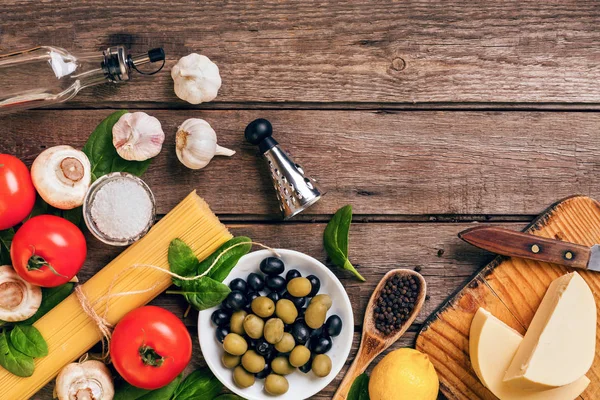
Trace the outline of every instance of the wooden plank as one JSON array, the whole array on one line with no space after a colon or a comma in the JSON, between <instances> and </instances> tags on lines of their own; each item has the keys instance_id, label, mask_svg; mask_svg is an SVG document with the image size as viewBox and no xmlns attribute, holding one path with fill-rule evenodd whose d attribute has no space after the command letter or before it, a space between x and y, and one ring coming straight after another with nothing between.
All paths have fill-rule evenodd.
<instances>
[{"instance_id":1,"label":"wooden plank","mask_svg":"<svg viewBox=\"0 0 600 400\"><path fill-rule=\"evenodd\" d=\"M478 274L470 284L465 287L427 321L417 340L417 348L429 354L437 370L451 372L447 374L440 374L441 390L449 399L492 399L496 398L478 380L470 363L468 344L468 333L472 319L478 308L483 307L523 334L529 325L550 283L571 270L562 266L523 259L498 257ZM547 238L553 238L590 246L600 241L600 203L588 197L574 196L550 207L526 230L530 233ZM600 392L600 364L598 351L594 363L586 376L592 381L580 398L596 399ZM600 276L594 272L583 270L575 270L587 281L598 303L600 299ZM596 340L600 344L600 332ZM463 371L458 376L455 371Z\"/></svg>"},{"instance_id":2,"label":"wooden plank","mask_svg":"<svg viewBox=\"0 0 600 400\"><path fill-rule=\"evenodd\" d=\"M416 331L427 316L431 313L458 287L468 280L478 267L489 261L492 256L488 253L469 246L457 238L457 233L470 225L466 224L420 224L365 223L352 225L350 243L351 259L368 281L360 283L344 272L332 267L334 272L342 281L350 297L354 312L356 333L351 355L346 364L346 368L350 365L357 350L364 311L370 295L381 277L390 269L419 267L428 284L429 296L415 326L398 342L391 349L413 345ZM325 263L327 258L322 245L322 233L325 225L320 223L292 223L288 224L236 224L228 226L234 235L247 235L255 240L274 247L291 248L311 255ZM94 239L88 234L89 257L79 277L84 282L123 250L105 245ZM188 303L178 296L162 294L151 303L168 309L182 318ZM192 312L184 321L192 334L194 342L194 360L188 369L194 369L205 365L197 344L197 313ZM314 399L330 399L343 376L342 372L330 385ZM51 384L34 398L41 400L50 400ZM501 224L519 230L523 224Z\"/></svg>"},{"instance_id":3,"label":"wooden plank","mask_svg":"<svg viewBox=\"0 0 600 400\"><path fill-rule=\"evenodd\" d=\"M201 52L218 62L224 82L217 102L242 103L284 102L406 104L436 102L598 103L600 99L597 83L600 77L599 31L595 28L600 21L600 9L595 1L480 1L476 3L454 0L438 4L425 1L397 2L390 0L339 2L333 0L303 3L268 0L241 3L210 0L204 2L129 0L107 8L105 1L95 0L82 3L48 2L41 4L24 1L3 1L0 47L4 52L41 45L54 45L76 50L99 50L115 44L124 44L139 52L154 46L163 46L168 56L166 71L150 78L136 76L131 83L117 87L101 87L84 91L71 105L83 107L111 107L117 101L186 106L174 96L168 71L178 58L191 52Z\"/></svg>"},{"instance_id":4,"label":"wooden plank","mask_svg":"<svg viewBox=\"0 0 600 400\"><path fill-rule=\"evenodd\" d=\"M431 215L448 214L478 214L482 220L495 215L537 215L546 205L576 192L600 197L600 186L594 184L600 164L600 145L596 138L600 115L595 113L499 112L405 112L383 113L363 111L246 111L148 111L160 119L167 137L162 153L158 156L144 178L156 194L159 213L165 213L181 200L192 188L197 188L217 213L234 219L243 218L258 220L279 218L279 210L267 169L255 146L246 143L243 137L244 126L256 117L266 117L272 121L277 139L329 193L305 213L304 219L332 213L338 208L350 202L356 214L383 216L387 219L404 220L410 215L420 215L423 220L437 220ZM82 147L91 131L110 111L33 111L0 118L0 151L15 154L30 164L43 148L60 144ZM175 155L174 136L178 125L190 117L206 118L218 133L220 143L237 151L232 158L216 157L205 170L192 171L180 164Z\"/></svg>"}]
</instances>

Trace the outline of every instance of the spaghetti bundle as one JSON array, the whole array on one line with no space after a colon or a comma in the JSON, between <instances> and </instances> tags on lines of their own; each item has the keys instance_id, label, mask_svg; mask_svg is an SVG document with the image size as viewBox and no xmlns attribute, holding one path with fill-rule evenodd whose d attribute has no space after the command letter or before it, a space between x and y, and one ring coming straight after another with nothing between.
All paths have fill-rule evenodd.
<instances>
[{"instance_id":1,"label":"spaghetti bundle","mask_svg":"<svg viewBox=\"0 0 600 400\"><path fill-rule=\"evenodd\" d=\"M161 271L143 268L128 268L135 264L148 264L168 269L167 255L170 242L176 238L180 238L193 249L197 257L202 260L211 254L232 237L226 228L212 212L207 204L193 191L151 229L146 236L126 250L81 286L81 290L96 312L104 316L107 322L114 325L128 312L147 303L171 285L171 277ZM48 343L49 355L35 360L35 372L30 378L20 378L0 368L0 399L25 399L29 398L56 376L65 365L76 360L102 338L96 322L83 310L75 292L34 324ZM143 293L120 296L107 296L109 290L113 294L141 291Z\"/></svg>"}]
</instances>

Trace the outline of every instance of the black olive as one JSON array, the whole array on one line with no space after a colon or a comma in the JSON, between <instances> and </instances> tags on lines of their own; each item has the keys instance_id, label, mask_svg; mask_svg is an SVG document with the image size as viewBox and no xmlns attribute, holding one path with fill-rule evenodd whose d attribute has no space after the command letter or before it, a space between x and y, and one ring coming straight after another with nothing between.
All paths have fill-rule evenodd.
<instances>
[{"instance_id":1,"label":"black olive","mask_svg":"<svg viewBox=\"0 0 600 400\"><path fill-rule=\"evenodd\" d=\"M306 374L307 373L311 371L312 365L312 360L309 360L307 363L300 367L299 368L300 371Z\"/></svg>"},{"instance_id":2,"label":"black olive","mask_svg":"<svg viewBox=\"0 0 600 400\"><path fill-rule=\"evenodd\" d=\"M297 309L300 310L306 303L306 298L304 297L295 297L288 293L290 292L286 292L283 296L283 298L287 299L293 302Z\"/></svg>"},{"instance_id":3,"label":"black olive","mask_svg":"<svg viewBox=\"0 0 600 400\"><path fill-rule=\"evenodd\" d=\"M226 298L224 302L231 309L236 311L241 309L247 305L248 301L246 297L242 292L236 291L232 291Z\"/></svg>"},{"instance_id":4,"label":"black olive","mask_svg":"<svg viewBox=\"0 0 600 400\"><path fill-rule=\"evenodd\" d=\"M255 350L258 343L258 340L250 338L251 337L244 337L248 345L248 349L251 350Z\"/></svg>"},{"instance_id":5,"label":"black olive","mask_svg":"<svg viewBox=\"0 0 600 400\"><path fill-rule=\"evenodd\" d=\"M280 300L281 296L278 292L272 291L274 292L270 292L267 296L269 298L275 303Z\"/></svg>"},{"instance_id":6,"label":"black olive","mask_svg":"<svg viewBox=\"0 0 600 400\"><path fill-rule=\"evenodd\" d=\"M229 286L232 291L239 291L243 293L246 293L248 287L246 281L240 278L236 278L229 283Z\"/></svg>"},{"instance_id":7,"label":"black olive","mask_svg":"<svg viewBox=\"0 0 600 400\"><path fill-rule=\"evenodd\" d=\"M260 270L265 274L270 276L274 276L283 273L285 267L283 261L276 257L270 257L263 259L260 265Z\"/></svg>"},{"instance_id":8,"label":"black olive","mask_svg":"<svg viewBox=\"0 0 600 400\"><path fill-rule=\"evenodd\" d=\"M308 340L310 336L310 332L309 328L305 324L303 320L295 322L292 327L291 334L295 340L296 344L305 344Z\"/></svg>"},{"instance_id":9,"label":"black olive","mask_svg":"<svg viewBox=\"0 0 600 400\"><path fill-rule=\"evenodd\" d=\"M266 280L266 286L273 291L281 291L286 286L286 282L284 278L280 276L276 275L272 275L274 276L267 276Z\"/></svg>"},{"instance_id":10,"label":"black olive","mask_svg":"<svg viewBox=\"0 0 600 400\"><path fill-rule=\"evenodd\" d=\"M332 347L332 341L330 337L326 336L321 336L314 339L311 339L311 351L317 354L323 354L329 351Z\"/></svg>"},{"instance_id":11,"label":"black olive","mask_svg":"<svg viewBox=\"0 0 600 400\"><path fill-rule=\"evenodd\" d=\"M325 331L329 336L334 337L338 336L341 333L343 324L341 318L337 315L331 315L326 321L325 325L324 326Z\"/></svg>"},{"instance_id":12,"label":"black olive","mask_svg":"<svg viewBox=\"0 0 600 400\"><path fill-rule=\"evenodd\" d=\"M268 364L280 354L273 348L272 350L265 355L264 356L264 357Z\"/></svg>"},{"instance_id":13,"label":"black olive","mask_svg":"<svg viewBox=\"0 0 600 400\"><path fill-rule=\"evenodd\" d=\"M226 336L230 333L228 328L224 327L217 327L216 332L216 336L217 340L221 343L223 343L225 336Z\"/></svg>"},{"instance_id":14,"label":"black olive","mask_svg":"<svg viewBox=\"0 0 600 400\"><path fill-rule=\"evenodd\" d=\"M298 270L294 269L290 269L286 274L286 281L288 282L295 278L300 277L301 277L301 273Z\"/></svg>"},{"instance_id":15,"label":"black olive","mask_svg":"<svg viewBox=\"0 0 600 400\"><path fill-rule=\"evenodd\" d=\"M264 289L265 284L263 276L259 274L255 273L250 273L247 278L247 284L252 290L257 292L263 289Z\"/></svg>"},{"instance_id":16,"label":"black olive","mask_svg":"<svg viewBox=\"0 0 600 400\"><path fill-rule=\"evenodd\" d=\"M256 374L256 378L260 379L264 379L265 378L270 374L272 370L271 369L270 364L266 364L264 369L260 372Z\"/></svg>"},{"instance_id":17,"label":"black olive","mask_svg":"<svg viewBox=\"0 0 600 400\"><path fill-rule=\"evenodd\" d=\"M306 277L310 282L312 286L311 292L309 293L308 297L313 297L319 292L321 285L319 278L314 275L310 275Z\"/></svg>"},{"instance_id":18,"label":"black olive","mask_svg":"<svg viewBox=\"0 0 600 400\"><path fill-rule=\"evenodd\" d=\"M251 291L253 292L248 292L246 296L248 301L248 304L251 304L254 299L261 296L259 295L261 294Z\"/></svg>"},{"instance_id":19,"label":"black olive","mask_svg":"<svg viewBox=\"0 0 600 400\"><path fill-rule=\"evenodd\" d=\"M228 324L231 317L230 313L225 310L221 309L218 309L212 313L211 318L212 322L216 325L220 327L225 326Z\"/></svg>"},{"instance_id":20,"label":"black olive","mask_svg":"<svg viewBox=\"0 0 600 400\"><path fill-rule=\"evenodd\" d=\"M256 344L255 349L258 354L262 356L266 356L273 351L274 346L268 342L263 338L257 340Z\"/></svg>"},{"instance_id":21,"label":"black olive","mask_svg":"<svg viewBox=\"0 0 600 400\"><path fill-rule=\"evenodd\" d=\"M306 308L301 308L299 309L298 310L298 316L297 318L305 319L304 318L306 310Z\"/></svg>"}]
</instances>

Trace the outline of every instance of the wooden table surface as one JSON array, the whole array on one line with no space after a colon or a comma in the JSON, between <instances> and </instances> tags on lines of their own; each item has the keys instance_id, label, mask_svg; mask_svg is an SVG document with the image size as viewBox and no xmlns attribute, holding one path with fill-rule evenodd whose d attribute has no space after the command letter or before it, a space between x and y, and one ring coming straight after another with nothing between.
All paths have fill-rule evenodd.
<instances>
[{"instance_id":1,"label":"wooden table surface","mask_svg":"<svg viewBox=\"0 0 600 400\"><path fill-rule=\"evenodd\" d=\"M393 348L411 346L421 324L440 304L493 256L460 242L456 233L482 221L519 229L550 204L575 192L599 197L600 132L600 3L593 1L512 1L446 2L373 0L300 2L264 1L241 2L205 1L35 2L5 0L0 9L0 53L42 45L54 45L74 50L99 50L122 43L137 53L161 45L168 55L165 71L153 77L134 76L130 83L86 89L72 101L50 110L34 110L0 118L0 151L15 154L30 163L42 149L63 143L81 148L94 127L116 108L140 109L160 119L167 136L164 148L144 177L156 195L159 214L164 214L193 189L197 189L234 234L247 235L270 246L297 249L325 262L321 233L333 212L345 204L353 204L355 215L350 237L350 257L368 281L362 284L334 268L347 289L355 311L355 343L348 364L354 358L367 299L380 278L391 268L420 268L429 286L429 297L414 326ZM258 117L271 119L277 139L329 192L320 202L290 222L281 222L273 188L257 149L243 141L245 124ZM181 57L193 51L209 56L220 68L223 84L216 101L194 107L181 101L174 95L169 69ZM215 158L205 170L189 171L175 157L174 136L178 124L189 117L206 118L215 129L221 144L238 152L233 158ZM89 238L89 257L80 278L87 279L121 251ZM182 316L187 305L179 298L163 294L153 302ZM315 399L330 399L344 372ZM184 319L196 343L196 312ZM205 365L197 345L192 368ZM51 399L51 384L35 398Z\"/></svg>"}]
</instances>

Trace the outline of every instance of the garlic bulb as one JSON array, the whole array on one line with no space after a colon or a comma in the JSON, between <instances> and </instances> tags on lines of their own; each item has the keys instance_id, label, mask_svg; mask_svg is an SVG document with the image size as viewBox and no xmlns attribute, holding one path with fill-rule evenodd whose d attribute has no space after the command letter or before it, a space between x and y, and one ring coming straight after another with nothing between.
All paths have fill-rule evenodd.
<instances>
[{"instance_id":1,"label":"garlic bulb","mask_svg":"<svg viewBox=\"0 0 600 400\"><path fill-rule=\"evenodd\" d=\"M175 93L179 98L192 104L197 104L210 101L216 97L221 84L221 79L218 66L207 57L196 53L192 53L180 59L171 71L171 75L174 82L174 89Z\"/></svg>"},{"instance_id":2,"label":"garlic bulb","mask_svg":"<svg viewBox=\"0 0 600 400\"><path fill-rule=\"evenodd\" d=\"M54 207L65 210L72 209L81 205L83 201L91 182L91 166L86 154L69 146L63 145L49 148L42 152L34 161L31 168L32 181L37 191L46 203Z\"/></svg>"},{"instance_id":3,"label":"garlic bulb","mask_svg":"<svg viewBox=\"0 0 600 400\"><path fill-rule=\"evenodd\" d=\"M42 300L42 295L40 287L32 285L20 277L11 266L5 265L0 267L0 320L10 322L23 321L34 315L39 308Z\"/></svg>"},{"instance_id":4,"label":"garlic bulb","mask_svg":"<svg viewBox=\"0 0 600 400\"><path fill-rule=\"evenodd\" d=\"M215 155L232 156L235 151L217 145L217 139L216 134L208 122L202 119L191 118L183 122L176 133L176 153L179 160L187 167L191 169L200 169L205 167Z\"/></svg>"},{"instance_id":5,"label":"garlic bulb","mask_svg":"<svg viewBox=\"0 0 600 400\"><path fill-rule=\"evenodd\" d=\"M165 137L160 121L156 118L149 115L143 112L125 113L115 124L112 129L113 139L113 143L120 157L126 160L133 161L143 161L156 156L160 153Z\"/></svg>"},{"instance_id":6,"label":"garlic bulb","mask_svg":"<svg viewBox=\"0 0 600 400\"><path fill-rule=\"evenodd\" d=\"M71 363L64 367L56 378L55 395L59 400L112 400L114 396L114 384L110 372L104 363L94 360L90 360L80 363Z\"/></svg>"}]
</instances>

